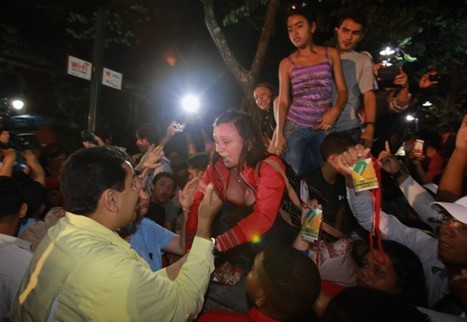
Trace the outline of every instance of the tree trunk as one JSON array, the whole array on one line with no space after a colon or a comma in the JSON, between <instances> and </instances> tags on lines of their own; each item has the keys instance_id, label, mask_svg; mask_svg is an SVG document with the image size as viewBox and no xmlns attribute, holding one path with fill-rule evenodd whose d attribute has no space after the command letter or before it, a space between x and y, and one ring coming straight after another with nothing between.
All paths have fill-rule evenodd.
<instances>
[{"instance_id":1,"label":"tree trunk","mask_svg":"<svg viewBox=\"0 0 467 322\"><path fill-rule=\"evenodd\" d=\"M255 55L251 65L250 70L248 70L241 65L234 56L228 45L224 35L214 16L213 6L214 0L200 0L203 4L205 17L205 23L216 46L229 71L234 75L235 79L242 90L244 94L244 102L246 102L246 110L254 116L256 115L256 109L253 97L253 91L265 59L269 42L271 36L280 2L279 0L269 0L265 14L264 22Z\"/></svg>"}]
</instances>

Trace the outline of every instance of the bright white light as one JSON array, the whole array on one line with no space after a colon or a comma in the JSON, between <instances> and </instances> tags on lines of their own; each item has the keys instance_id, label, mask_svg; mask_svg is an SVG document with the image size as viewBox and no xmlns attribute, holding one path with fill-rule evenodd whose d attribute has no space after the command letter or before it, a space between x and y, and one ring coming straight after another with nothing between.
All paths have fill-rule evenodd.
<instances>
[{"instance_id":1,"label":"bright white light","mask_svg":"<svg viewBox=\"0 0 467 322\"><path fill-rule=\"evenodd\" d=\"M393 65L390 61L386 60L383 60L381 64L383 65L381 66L388 67Z\"/></svg>"},{"instance_id":2,"label":"bright white light","mask_svg":"<svg viewBox=\"0 0 467 322\"><path fill-rule=\"evenodd\" d=\"M380 55L383 56L389 56L395 53L395 51L390 47L386 47L384 50L380 51Z\"/></svg>"},{"instance_id":3,"label":"bright white light","mask_svg":"<svg viewBox=\"0 0 467 322\"><path fill-rule=\"evenodd\" d=\"M406 120L409 121L414 121L415 119L415 117L414 116L409 114L409 115L406 116Z\"/></svg>"},{"instance_id":4,"label":"bright white light","mask_svg":"<svg viewBox=\"0 0 467 322\"><path fill-rule=\"evenodd\" d=\"M13 100L11 104L12 104L13 108L15 108L17 110L21 110L24 106L24 102L20 100Z\"/></svg>"},{"instance_id":5,"label":"bright white light","mask_svg":"<svg viewBox=\"0 0 467 322\"><path fill-rule=\"evenodd\" d=\"M183 98L182 103L183 108L188 112L195 113L198 111L200 103L198 97L197 97L193 95L187 95L187 96Z\"/></svg>"},{"instance_id":6,"label":"bright white light","mask_svg":"<svg viewBox=\"0 0 467 322\"><path fill-rule=\"evenodd\" d=\"M423 103L422 106L427 107L434 105L429 101L427 101Z\"/></svg>"}]
</instances>

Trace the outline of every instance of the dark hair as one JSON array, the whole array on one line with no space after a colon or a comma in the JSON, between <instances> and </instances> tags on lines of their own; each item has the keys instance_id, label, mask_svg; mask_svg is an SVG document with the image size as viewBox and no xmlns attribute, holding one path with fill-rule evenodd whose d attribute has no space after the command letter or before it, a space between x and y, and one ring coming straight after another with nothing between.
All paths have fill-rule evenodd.
<instances>
[{"instance_id":1,"label":"dark hair","mask_svg":"<svg viewBox=\"0 0 467 322\"><path fill-rule=\"evenodd\" d=\"M372 322L376 321L381 322L392 322L396 321L403 322L426 322L430 321L428 316L421 312L415 307L386 292L361 286L358 286L345 289L331 299L319 322Z\"/></svg>"},{"instance_id":2,"label":"dark hair","mask_svg":"<svg viewBox=\"0 0 467 322\"><path fill-rule=\"evenodd\" d=\"M169 178L175 181L176 181L176 179L173 173L165 171L159 173L153 178L152 183L154 186L160 179L165 178Z\"/></svg>"},{"instance_id":3,"label":"dark hair","mask_svg":"<svg viewBox=\"0 0 467 322\"><path fill-rule=\"evenodd\" d=\"M98 201L104 191L108 189L112 189L123 192L125 185L126 172L122 164L127 160L128 156L122 149L114 146L103 146L101 147L83 148L78 150L70 156L64 164L59 179L61 192L63 197L65 209L70 212L80 215L88 215L95 211L97 207Z\"/></svg>"},{"instance_id":4,"label":"dark hair","mask_svg":"<svg viewBox=\"0 0 467 322\"><path fill-rule=\"evenodd\" d=\"M146 138L150 143L157 143L158 141L158 136L155 132L153 126L152 126L148 124L143 124L137 128L136 133L137 138L142 139Z\"/></svg>"},{"instance_id":5,"label":"dark hair","mask_svg":"<svg viewBox=\"0 0 467 322\"><path fill-rule=\"evenodd\" d=\"M201 171L205 171L209 163L209 154L206 152L201 152L191 155L187 160L188 166Z\"/></svg>"},{"instance_id":6,"label":"dark hair","mask_svg":"<svg viewBox=\"0 0 467 322\"><path fill-rule=\"evenodd\" d=\"M255 87L254 90L261 87L267 88L271 93L273 99L277 94L277 90L275 86L269 83L265 82L260 82L262 83L258 83Z\"/></svg>"},{"instance_id":7,"label":"dark hair","mask_svg":"<svg viewBox=\"0 0 467 322\"><path fill-rule=\"evenodd\" d=\"M21 207L21 198L20 187L18 182L12 178L7 176L0 176L0 219L9 216L18 214Z\"/></svg>"},{"instance_id":8,"label":"dark hair","mask_svg":"<svg viewBox=\"0 0 467 322\"><path fill-rule=\"evenodd\" d=\"M350 19L352 20L356 23L362 25L362 29L364 32L367 26L367 20L365 16L359 11L358 11L351 9L346 9L342 11L341 11L338 16L338 27L342 27L341 26L345 19Z\"/></svg>"},{"instance_id":9,"label":"dark hair","mask_svg":"<svg viewBox=\"0 0 467 322\"><path fill-rule=\"evenodd\" d=\"M293 15L299 15L305 17L309 23L317 21L314 13L306 2L301 1L300 3L295 2L291 4L288 8L286 15L286 26L287 24L287 19Z\"/></svg>"},{"instance_id":10,"label":"dark hair","mask_svg":"<svg viewBox=\"0 0 467 322\"><path fill-rule=\"evenodd\" d=\"M28 208L27 209L26 217L36 216L37 215L42 215L39 213L37 213L41 206L47 204L47 193L45 187L37 181L29 180L21 185L21 201L27 204Z\"/></svg>"},{"instance_id":11,"label":"dark hair","mask_svg":"<svg viewBox=\"0 0 467 322\"><path fill-rule=\"evenodd\" d=\"M397 242L389 240L383 240L382 245L385 253L391 260L401 288L402 292L398 297L408 303L418 306L427 306L427 291L424 270L419 258L411 249Z\"/></svg>"},{"instance_id":12,"label":"dark hair","mask_svg":"<svg viewBox=\"0 0 467 322\"><path fill-rule=\"evenodd\" d=\"M42 153L45 157L50 158L54 158L66 153L66 152L63 146L59 144L53 143L46 145L45 147L42 151Z\"/></svg>"},{"instance_id":13,"label":"dark hair","mask_svg":"<svg viewBox=\"0 0 467 322\"><path fill-rule=\"evenodd\" d=\"M276 244L265 248L262 252L263 256L262 265L258 268L258 273L261 285L265 291L267 300L276 310L277 318L284 320L291 320L311 313L313 305L320 293L321 281L318 269L314 262L309 258L290 246L282 244Z\"/></svg>"},{"instance_id":14,"label":"dark hair","mask_svg":"<svg viewBox=\"0 0 467 322\"><path fill-rule=\"evenodd\" d=\"M101 138L104 143L111 143L113 138L111 131L108 127L98 127L94 132L94 134Z\"/></svg>"},{"instance_id":15,"label":"dark hair","mask_svg":"<svg viewBox=\"0 0 467 322\"><path fill-rule=\"evenodd\" d=\"M432 147L439 151L440 150L442 146L441 137L438 132L430 131L432 130L428 130L426 131L421 131L416 134L417 138L423 139L424 141L424 146L425 152L427 147Z\"/></svg>"},{"instance_id":16,"label":"dark hair","mask_svg":"<svg viewBox=\"0 0 467 322\"><path fill-rule=\"evenodd\" d=\"M335 296L328 305L321 318L320 322L351 322L355 321L364 322L372 322L376 321L383 322L392 322L396 321L405 322L426 322L430 321L429 317L425 314L421 312L415 307L399 299L393 295L379 290L361 286L353 286L345 289Z\"/></svg>"},{"instance_id":17,"label":"dark hair","mask_svg":"<svg viewBox=\"0 0 467 322\"><path fill-rule=\"evenodd\" d=\"M440 134L455 133L455 131L453 127L448 123L441 123L437 128L438 133Z\"/></svg>"},{"instance_id":18,"label":"dark hair","mask_svg":"<svg viewBox=\"0 0 467 322\"><path fill-rule=\"evenodd\" d=\"M353 138L347 135L340 133L332 133L327 135L321 144L320 151L323 158L325 161L331 154L339 154L345 152L351 146L355 146L356 142Z\"/></svg>"},{"instance_id":19,"label":"dark hair","mask_svg":"<svg viewBox=\"0 0 467 322\"><path fill-rule=\"evenodd\" d=\"M238 133L243 139L243 146L239 160L239 168L242 169L244 165L255 167L258 162L264 159L266 154L266 150L262 140L262 137L260 132L252 117L246 113L235 109L231 109L220 115L214 122L213 127L226 123L233 123ZM218 158L217 151L213 157L214 163Z\"/></svg>"}]
</instances>

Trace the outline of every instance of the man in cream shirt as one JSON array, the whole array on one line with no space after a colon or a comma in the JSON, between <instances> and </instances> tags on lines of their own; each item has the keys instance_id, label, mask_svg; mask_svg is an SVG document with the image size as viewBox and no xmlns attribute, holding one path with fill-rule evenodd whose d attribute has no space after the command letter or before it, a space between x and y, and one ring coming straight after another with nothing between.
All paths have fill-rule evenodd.
<instances>
[{"instance_id":1,"label":"man in cream shirt","mask_svg":"<svg viewBox=\"0 0 467 322\"><path fill-rule=\"evenodd\" d=\"M210 186L206 187L206 195L200 207L200 214L197 234L191 251L177 263L157 272L152 272L147 263L132 250L127 242L118 236L116 231L133 220L139 196L143 193L144 180L135 174L126 154L117 148L105 146L78 150L66 161L60 177L60 183L67 213L48 233L37 249L20 287L13 314L13 321L131 321L183 321L196 316L201 307L213 267L212 243L210 237L212 222L221 202Z\"/></svg>"}]
</instances>

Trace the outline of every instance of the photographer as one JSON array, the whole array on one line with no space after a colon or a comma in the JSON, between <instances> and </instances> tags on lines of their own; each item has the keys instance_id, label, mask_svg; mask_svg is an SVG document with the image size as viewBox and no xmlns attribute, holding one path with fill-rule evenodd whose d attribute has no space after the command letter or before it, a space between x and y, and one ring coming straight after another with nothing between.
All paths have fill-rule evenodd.
<instances>
[{"instance_id":1,"label":"photographer","mask_svg":"<svg viewBox=\"0 0 467 322\"><path fill-rule=\"evenodd\" d=\"M3 156L3 158L0 169L0 176L8 176L12 177L15 171L21 170L22 172L33 180L45 186L45 171L32 150L28 149L24 150L20 150L20 156L23 162L20 162L17 157L16 149L8 145L10 138L9 131L0 131L0 141L1 145L0 152Z\"/></svg>"},{"instance_id":2,"label":"photographer","mask_svg":"<svg viewBox=\"0 0 467 322\"><path fill-rule=\"evenodd\" d=\"M383 104L384 109L391 113L400 113L408 108L411 102L412 95L409 91L408 77L401 67L393 66L385 67L380 64L374 64L373 67L374 74L377 80L380 89L377 94L377 111L380 112L380 98L383 97L387 103L385 107Z\"/></svg>"},{"instance_id":3,"label":"photographer","mask_svg":"<svg viewBox=\"0 0 467 322\"><path fill-rule=\"evenodd\" d=\"M387 139L393 149L399 145L407 130L407 123L402 121L402 117L406 117L404 112L414 103L409 87L408 75L404 72L402 68L398 66L384 66L378 63L373 65L373 72L378 83L379 88L376 92L377 109L375 139L372 150L373 155L377 155L380 151L384 150L384 143Z\"/></svg>"}]
</instances>

